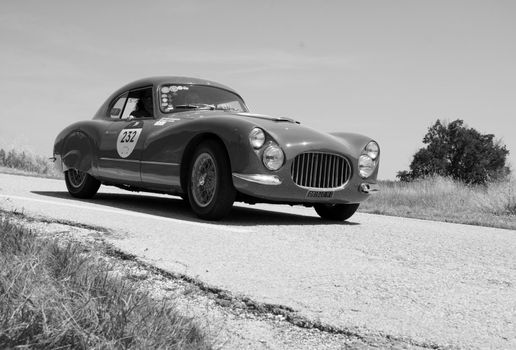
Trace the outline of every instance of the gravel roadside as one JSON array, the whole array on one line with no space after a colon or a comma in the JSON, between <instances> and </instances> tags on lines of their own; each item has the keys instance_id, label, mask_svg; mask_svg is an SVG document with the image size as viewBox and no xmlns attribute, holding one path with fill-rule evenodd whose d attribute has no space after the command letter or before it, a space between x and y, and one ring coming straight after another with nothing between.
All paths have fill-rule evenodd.
<instances>
[{"instance_id":1,"label":"gravel roadside","mask_svg":"<svg viewBox=\"0 0 516 350\"><path fill-rule=\"evenodd\" d=\"M217 349L385 349L416 349L443 348L433 344L418 344L409 339L397 339L381 334L363 334L358 330L335 329L330 326L314 323L297 314L293 309L279 305L270 305L257 302L245 296L234 295L230 292L208 286L199 280L184 276L174 275L141 261L137 257L123 253L104 240L104 236L113 234L100 228L64 222L56 222L41 218L34 218L15 213L17 223L50 238L56 238L64 243L72 241L80 244L92 260L101 259L110 263L121 276L157 299L174 300L174 305L184 315L195 318L201 326L213 340Z\"/></svg>"}]
</instances>

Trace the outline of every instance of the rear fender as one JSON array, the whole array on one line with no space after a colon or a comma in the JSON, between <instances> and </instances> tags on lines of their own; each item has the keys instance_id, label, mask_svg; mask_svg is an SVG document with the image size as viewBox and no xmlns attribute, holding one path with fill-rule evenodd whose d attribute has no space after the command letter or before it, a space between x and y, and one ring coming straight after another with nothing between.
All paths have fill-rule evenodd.
<instances>
[{"instance_id":1,"label":"rear fender","mask_svg":"<svg viewBox=\"0 0 516 350\"><path fill-rule=\"evenodd\" d=\"M65 138L63 143L62 154L63 171L67 171L69 169L75 169L92 174L93 170L93 157L94 151L91 140L86 134L80 131L74 131Z\"/></svg>"}]
</instances>

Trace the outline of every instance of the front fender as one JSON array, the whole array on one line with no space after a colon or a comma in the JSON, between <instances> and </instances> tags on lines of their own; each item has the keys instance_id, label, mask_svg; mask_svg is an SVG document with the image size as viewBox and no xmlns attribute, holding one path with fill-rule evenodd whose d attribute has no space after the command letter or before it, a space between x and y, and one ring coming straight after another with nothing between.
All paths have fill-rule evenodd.
<instances>
[{"instance_id":1,"label":"front fender","mask_svg":"<svg viewBox=\"0 0 516 350\"><path fill-rule=\"evenodd\" d=\"M360 134L352 133L338 132L334 132L336 133L329 133L332 135L340 139L344 140L350 144L356 149L361 151L372 139L369 137Z\"/></svg>"}]
</instances>

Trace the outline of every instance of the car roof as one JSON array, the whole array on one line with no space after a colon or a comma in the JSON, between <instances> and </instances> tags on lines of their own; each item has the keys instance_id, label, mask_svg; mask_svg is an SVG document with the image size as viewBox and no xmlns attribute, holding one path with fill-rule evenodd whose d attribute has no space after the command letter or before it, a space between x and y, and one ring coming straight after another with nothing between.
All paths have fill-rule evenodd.
<instances>
[{"instance_id":1,"label":"car roof","mask_svg":"<svg viewBox=\"0 0 516 350\"><path fill-rule=\"evenodd\" d=\"M127 84L117 90L120 91L125 91L144 86L148 86L151 85L156 86L164 84L185 84L204 85L216 87L224 89L232 92L240 96L235 90L229 87L219 83L205 79L189 77L181 76L157 76L153 77L149 77L137 80Z\"/></svg>"},{"instance_id":2,"label":"car roof","mask_svg":"<svg viewBox=\"0 0 516 350\"><path fill-rule=\"evenodd\" d=\"M198 78L179 76L156 76L154 77L149 77L140 79L127 84L118 89L110 95L97 112L93 119L101 119L105 118L109 105L113 99L125 92L131 90L147 86L151 86L156 87L163 84L187 84L211 86L227 90L237 95L241 98L240 94L233 89L222 84L212 81Z\"/></svg>"}]
</instances>

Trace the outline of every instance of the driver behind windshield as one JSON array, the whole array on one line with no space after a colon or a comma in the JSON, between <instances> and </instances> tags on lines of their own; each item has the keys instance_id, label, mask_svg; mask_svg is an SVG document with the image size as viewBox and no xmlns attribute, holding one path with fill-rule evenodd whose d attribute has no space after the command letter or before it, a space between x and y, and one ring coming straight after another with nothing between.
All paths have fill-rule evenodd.
<instances>
[{"instance_id":1,"label":"driver behind windshield","mask_svg":"<svg viewBox=\"0 0 516 350\"><path fill-rule=\"evenodd\" d=\"M152 101L152 97L150 96L146 96L144 97L139 99L137 103L136 102L135 110L129 115L136 118L142 118L151 117L152 115L153 110Z\"/></svg>"}]
</instances>

